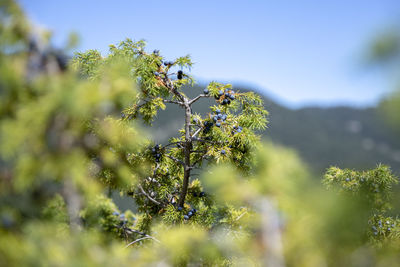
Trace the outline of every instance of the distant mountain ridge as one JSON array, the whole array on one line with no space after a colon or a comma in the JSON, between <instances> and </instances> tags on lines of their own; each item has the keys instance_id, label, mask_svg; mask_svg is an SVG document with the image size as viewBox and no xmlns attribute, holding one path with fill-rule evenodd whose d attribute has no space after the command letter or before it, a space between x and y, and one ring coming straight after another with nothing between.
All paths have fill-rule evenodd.
<instances>
[{"instance_id":1,"label":"distant mountain ridge","mask_svg":"<svg viewBox=\"0 0 400 267\"><path fill-rule=\"evenodd\" d=\"M363 169L375 167L379 163L390 165L396 174L400 174L400 140L383 121L376 108L330 107L326 108L316 107L308 107L296 109L291 109L279 104L257 91L264 98L265 108L270 112L268 129L262 133L263 138L268 139L275 143L283 145L297 150L299 154L310 166L314 173L320 175L328 166L335 165L341 167ZM176 130L182 126L183 122L182 109L173 105L169 105L165 111L160 111L154 125L156 129L152 132L155 139L160 142L164 142L168 138L176 135ZM209 112L209 105L216 102L212 99L205 99L195 103L193 108L195 112L205 114ZM185 88L185 92L191 97L203 91L204 86L196 86L189 88ZM234 90L249 91L242 84L240 88L235 86Z\"/></svg>"}]
</instances>

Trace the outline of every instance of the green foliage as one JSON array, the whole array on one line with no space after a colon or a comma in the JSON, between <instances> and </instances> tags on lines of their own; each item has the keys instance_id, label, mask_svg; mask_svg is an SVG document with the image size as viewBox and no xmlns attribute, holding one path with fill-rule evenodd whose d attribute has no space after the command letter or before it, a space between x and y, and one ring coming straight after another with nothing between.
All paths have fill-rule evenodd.
<instances>
[{"instance_id":1,"label":"green foliage","mask_svg":"<svg viewBox=\"0 0 400 267\"><path fill-rule=\"evenodd\" d=\"M369 232L368 234L372 240L379 243L388 238L394 238L395 239L399 237L398 225L399 221L387 215L387 212L391 209L392 191L393 185L398 183L398 178L394 176L388 166L378 165L376 169L360 172L352 170L346 169L343 170L336 167L329 168L325 174L323 182L328 189L333 189L338 192L355 196L361 197L364 202L368 203L368 207L370 210L370 218L368 222L370 226Z\"/></svg>"},{"instance_id":2,"label":"green foliage","mask_svg":"<svg viewBox=\"0 0 400 267\"><path fill-rule=\"evenodd\" d=\"M153 218L160 217L164 222L173 223L183 222L185 214L195 207L199 213L188 221L192 223L205 223L204 226L213 224L211 211L213 203L208 196L200 197L192 197L193 193L202 189L201 182L190 183L190 174L193 168L202 168L204 160L210 165L226 162L231 162L240 170L247 172L251 169L254 150L260 138L253 131L265 129L267 121L262 99L257 95L251 92L242 93L233 91L231 86L213 82L207 86L208 94L200 94L192 99L188 98L183 90L184 85L194 83L192 78L188 73L181 71L193 67L189 56L181 57L173 61L166 61L157 50L152 53L146 53L144 41L134 42L128 39L116 45L110 46L110 54L103 58L95 51L89 51L85 53L77 53L73 61L75 68L94 81L103 77L99 73L99 69L118 60L125 62L130 66L132 81L137 81L140 91L132 101L133 105L124 111L122 120L126 122L135 120L140 116L145 123L149 123L156 117L159 110L167 108L165 104L175 104L183 108L182 116L186 118L184 127L179 131L179 137L173 137L166 145L152 144L144 147L137 153L129 152L131 162L144 157L151 165L152 170L141 178L139 186L131 189L139 211L149 214ZM192 112L192 104L200 98L215 97L216 105L210 107L210 112L204 117ZM179 67L183 77L171 78L177 74L175 67ZM176 212L177 204L184 210L180 214ZM198 196L205 192L197 192ZM193 218L202 218L198 220Z\"/></svg>"},{"instance_id":3,"label":"green foliage","mask_svg":"<svg viewBox=\"0 0 400 267\"><path fill-rule=\"evenodd\" d=\"M394 184L398 183L398 179L392 174L389 167L384 165L378 165L377 168L372 170L359 172L347 169L342 170L336 167L332 167L328 169L324 177L323 183L325 184L328 189L333 188L339 191L350 192L354 194L361 194L366 197L368 201L370 201L373 208L377 211L383 212L390 208L389 203L391 199L392 189Z\"/></svg>"},{"instance_id":4,"label":"green foliage","mask_svg":"<svg viewBox=\"0 0 400 267\"><path fill-rule=\"evenodd\" d=\"M391 202L390 191L396 180L388 168L383 165L374 170L362 172L332 168L327 172L324 183L333 190L327 192L312 180L305 165L294 152L271 144L260 144L257 132L266 128L267 120L262 99L254 93L234 90L230 84L210 83L204 92L191 99L184 86L194 82L188 71L193 65L188 55L168 62L156 51L147 54L144 41L134 42L128 39L111 48L108 56L92 51L77 54L64 73L44 66L32 71L29 53L41 53L29 50L28 36L13 31L17 23L5 23L7 36L0 35L2 45L0 52L0 217L0 263L10 266L151 266L159 265L176 266L196 265L203 266L275 266L279 263L289 266L361 266L365 257L374 257L377 266L387 266L387 262L398 262L398 219L388 214ZM162 110L173 104L182 108L183 127L165 143L157 145L139 125L138 118L150 124ZM134 205L123 211L104 193L113 191L134 200ZM205 116L194 112L192 104L207 98L214 101ZM7 1L5 12L10 21L20 21L22 14L15 4ZM19 48L23 52L9 53L9 47Z\"/></svg>"}]
</instances>

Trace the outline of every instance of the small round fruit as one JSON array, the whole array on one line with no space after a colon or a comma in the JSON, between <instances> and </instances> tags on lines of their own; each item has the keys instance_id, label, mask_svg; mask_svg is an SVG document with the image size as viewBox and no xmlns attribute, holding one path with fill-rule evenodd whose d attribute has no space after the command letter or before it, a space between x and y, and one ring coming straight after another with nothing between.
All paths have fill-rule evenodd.
<instances>
[{"instance_id":1,"label":"small round fruit","mask_svg":"<svg viewBox=\"0 0 400 267\"><path fill-rule=\"evenodd\" d=\"M209 94L209 90L208 89L204 89L203 92L206 96L207 95Z\"/></svg>"},{"instance_id":2,"label":"small round fruit","mask_svg":"<svg viewBox=\"0 0 400 267\"><path fill-rule=\"evenodd\" d=\"M180 81L183 77L183 73L180 69L177 74L177 77Z\"/></svg>"},{"instance_id":3,"label":"small round fruit","mask_svg":"<svg viewBox=\"0 0 400 267\"><path fill-rule=\"evenodd\" d=\"M184 219L187 220L189 219L189 216L188 215L184 215Z\"/></svg>"},{"instance_id":4,"label":"small round fruit","mask_svg":"<svg viewBox=\"0 0 400 267\"><path fill-rule=\"evenodd\" d=\"M221 150L221 154L224 155L226 154L226 151L225 150Z\"/></svg>"},{"instance_id":5,"label":"small round fruit","mask_svg":"<svg viewBox=\"0 0 400 267\"><path fill-rule=\"evenodd\" d=\"M221 125L221 123L220 122L216 122L215 126L216 125L218 127L222 126Z\"/></svg>"}]
</instances>

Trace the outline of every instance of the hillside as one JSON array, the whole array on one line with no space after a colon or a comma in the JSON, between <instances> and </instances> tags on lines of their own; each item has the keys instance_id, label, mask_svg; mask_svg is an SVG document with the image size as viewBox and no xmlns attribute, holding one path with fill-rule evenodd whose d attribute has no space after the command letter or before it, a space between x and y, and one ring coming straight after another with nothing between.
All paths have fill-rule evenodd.
<instances>
[{"instance_id":1,"label":"hillside","mask_svg":"<svg viewBox=\"0 0 400 267\"><path fill-rule=\"evenodd\" d=\"M360 109L348 107L334 107L330 108L310 107L298 109L291 109L283 106L264 96L265 106L270 113L269 118L269 128L263 133L263 138L271 140L275 143L287 146L296 150L316 174L320 174L330 165L360 169L373 168L378 162L390 165L396 173L400 174L400 141L383 122L375 108ZM168 105L167 111L161 111L155 123L156 130L152 129L152 134L157 141L162 142L175 134L176 129L182 125L183 117L179 114L183 111L173 105ZM207 114L209 104L215 102L211 99L199 101L194 105L194 110L202 114ZM186 88L188 95L193 95L202 91L204 87ZM248 91L244 88L235 87L235 90Z\"/></svg>"}]
</instances>

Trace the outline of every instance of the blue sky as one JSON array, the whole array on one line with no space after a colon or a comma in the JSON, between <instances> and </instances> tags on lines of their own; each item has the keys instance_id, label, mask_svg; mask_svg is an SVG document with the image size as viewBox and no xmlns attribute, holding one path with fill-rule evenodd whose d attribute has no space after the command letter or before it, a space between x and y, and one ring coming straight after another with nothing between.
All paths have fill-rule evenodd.
<instances>
[{"instance_id":1,"label":"blue sky","mask_svg":"<svg viewBox=\"0 0 400 267\"><path fill-rule=\"evenodd\" d=\"M289 0L241 1L209 0L195 1L159 1L155 0L137 1L115 1L91 0L83 1L19 0L28 15L35 23L46 26L54 31L55 44L62 44L70 31L77 31L82 38L78 50L97 49L106 54L109 45L128 37L135 40L146 39L149 50L160 49L162 54L170 59L183 55L190 54L195 63L192 73L200 81L216 80L236 84L251 84L253 88L263 91L288 105L295 107L311 104L316 104L324 106L348 103L359 106L374 104L380 96L389 90L390 85L385 76L365 68L362 63L363 54L370 40L380 31L398 22L400 15L400 0L349 0L321 1L316 0L302 1Z\"/></svg>"}]
</instances>

